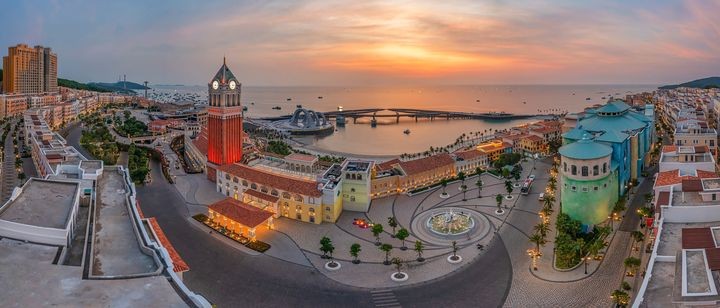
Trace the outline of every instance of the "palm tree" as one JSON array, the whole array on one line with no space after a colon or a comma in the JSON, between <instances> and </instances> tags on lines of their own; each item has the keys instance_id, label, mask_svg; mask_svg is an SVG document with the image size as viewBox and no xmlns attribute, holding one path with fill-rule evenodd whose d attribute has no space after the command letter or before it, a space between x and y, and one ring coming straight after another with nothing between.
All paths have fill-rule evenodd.
<instances>
[{"instance_id":1,"label":"palm tree","mask_svg":"<svg viewBox=\"0 0 720 308\"><path fill-rule=\"evenodd\" d=\"M530 242L534 243L536 246L536 251L539 252L540 252L540 247L546 243L545 237L536 232L537 233L535 233L529 237Z\"/></svg>"},{"instance_id":2,"label":"palm tree","mask_svg":"<svg viewBox=\"0 0 720 308\"><path fill-rule=\"evenodd\" d=\"M403 228L401 228L401 229L397 231L396 238L400 239L402 243L401 250L407 250L407 248L405 245L405 238L406 240L408 236L409 238L409 233L407 229Z\"/></svg>"},{"instance_id":3,"label":"palm tree","mask_svg":"<svg viewBox=\"0 0 720 308\"><path fill-rule=\"evenodd\" d=\"M458 249L456 241L452 241L451 246L452 244L452 254L453 252L452 256L454 257L457 257L457 251Z\"/></svg>"},{"instance_id":4,"label":"palm tree","mask_svg":"<svg viewBox=\"0 0 720 308\"><path fill-rule=\"evenodd\" d=\"M503 211L501 205L502 207L503 196L501 194L497 194L496 196L497 208L498 208L496 212L498 213L502 213Z\"/></svg>"},{"instance_id":5,"label":"palm tree","mask_svg":"<svg viewBox=\"0 0 720 308\"><path fill-rule=\"evenodd\" d=\"M392 232L391 237L395 237L395 232L396 228L398 225L396 218L393 216L387 218L388 224L392 229Z\"/></svg>"},{"instance_id":6,"label":"palm tree","mask_svg":"<svg viewBox=\"0 0 720 308\"><path fill-rule=\"evenodd\" d=\"M541 210L544 216L549 217L551 216L554 211L552 207L544 206Z\"/></svg>"},{"instance_id":7,"label":"palm tree","mask_svg":"<svg viewBox=\"0 0 720 308\"><path fill-rule=\"evenodd\" d=\"M475 184L478 188L478 198L481 198L481 192L483 184L483 181L482 181L479 176L478 179Z\"/></svg>"},{"instance_id":8,"label":"palm tree","mask_svg":"<svg viewBox=\"0 0 720 308\"><path fill-rule=\"evenodd\" d=\"M635 243L639 243L643 241L644 239L644 233L636 230L631 232L631 235L634 240L633 246L632 248L634 251L635 247Z\"/></svg>"},{"instance_id":9,"label":"palm tree","mask_svg":"<svg viewBox=\"0 0 720 308\"><path fill-rule=\"evenodd\" d=\"M478 176L478 179L480 179L480 176L482 172L482 168L478 167L475 168L475 172Z\"/></svg>"},{"instance_id":10,"label":"palm tree","mask_svg":"<svg viewBox=\"0 0 720 308\"><path fill-rule=\"evenodd\" d=\"M376 242L375 244L376 246L380 246L381 245L380 240L380 235L383 231L383 227L382 225L378 223L379 224L373 224L371 231L375 237L376 238Z\"/></svg>"},{"instance_id":11,"label":"palm tree","mask_svg":"<svg viewBox=\"0 0 720 308\"><path fill-rule=\"evenodd\" d=\"M601 239L597 239L589 246L588 251L590 255L592 255L593 258L597 258L601 250L607 247L607 242Z\"/></svg>"},{"instance_id":12,"label":"palm tree","mask_svg":"<svg viewBox=\"0 0 720 308\"><path fill-rule=\"evenodd\" d=\"M396 274L400 274L403 263L404 263L402 259L398 257L394 257L391 262L391 263L395 265L396 270Z\"/></svg>"},{"instance_id":13,"label":"palm tree","mask_svg":"<svg viewBox=\"0 0 720 308\"><path fill-rule=\"evenodd\" d=\"M359 253L361 250L361 246L359 243L355 243L351 245L350 250L350 255L354 258L352 262L352 263L356 264L360 263L360 260L358 258Z\"/></svg>"},{"instance_id":14,"label":"palm tree","mask_svg":"<svg viewBox=\"0 0 720 308\"><path fill-rule=\"evenodd\" d=\"M417 253L418 254L417 261L422 262L424 261L424 257L423 259L422 254L423 253L424 247L423 243L419 240L416 240L414 249Z\"/></svg>"},{"instance_id":15,"label":"palm tree","mask_svg":"<svg viewBox=\"0 0 720 308\"><path fill-rule=\"evenodd\" d=\"M624 260L624 265L626 269L629 269L629 272L626 274L629 276L634 276L634 273L637 268L641 265L641 260L635 257L629 257Z\"/></svg>"},{"instance_id":16,"label":"palm tree","mask_svg":"<svg viewBox=\"0 0 720 308\"><path fill-rule=\"evenodd\" d=\"M623 291L618 289L612 292L611 296L617 308L618 307L626 307L629 303L629 294Z\"/></svg>"},{"instance_id":17,"label":"palm tree","mask_svg":"<svg viewBox=\"0 0 720 308\"><path fill-rule=\"evenodd\" d=\"M393 246L389 244L385 243L380 245L379 249L385 253L385 261L382 263L385 265L390 265L389 256L390 258L390 252L393 248Z\"/></svg>"},{"instance_id":18,"label":"palm tree","mask_svg":"<svg viewBox=\"0 0 720 308\"><path fill-rule=\"evenodd\" d=\"M547 224L543 222L541 222L535 226L534 227L535 232L545 238L550 229L550 226Z\"/></svg>"}]
</instances>

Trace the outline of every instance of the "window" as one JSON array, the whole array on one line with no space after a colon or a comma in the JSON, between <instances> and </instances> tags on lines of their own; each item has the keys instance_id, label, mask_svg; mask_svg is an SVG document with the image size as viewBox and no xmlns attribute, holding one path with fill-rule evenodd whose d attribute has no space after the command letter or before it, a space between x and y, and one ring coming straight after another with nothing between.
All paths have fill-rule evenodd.
<instances>
[{"instance_id":1,"label":"window","mask_svg":"<svg viewBox=\"0 0 720 308\"><path fill-rule=\"evenodd\" d=\"M245 180L243 180L242 183L243 186L247 187L248 186L248 182Z\"/></svg>"},{"instance_id":2,"label":"window","mask_svg":"<svg viewBox=\"0 0 720 308\"><path fill-rule=\"evenodd\" d=\"M297 213L296 215L296 219L298 220L302 220L302 215L301 213Z\"/></svg>"},{"instance_id":3,"label":"window","mask_svg":"<svg viewBox=\"0 0 720 308\"><path fill-rule=\"evenodd\" d=\"M362 180L362 174L358 174L357 176L357 180Z\"/></svg>"},{"instance_id":4,"label":"window","mask_svg":"<svg viewBox=\"0 0 720 308\"><path fill-rule=\"evenodd\" d=\"M291 195L289 193L285 192L282 193L282 198L287 199L291 199Z\"/></svg>"},{"instance_id":5,"label":"window","mask_svg":"<svg viewBox=\"0 0 720 308\"><path fill-rule=\"evenodd\" d=\"M228 180L230 180L230 175L226 173L225 175L225 179Z\"/></svg>"},{"instance_id":6,"label":"window","mask_svg":"<svg viewBox=\"0 0 720 308\"><path fill-rule=\"evenodd\" d=\"M600 190L599 189L599 187L598 186L594 186L593 190L596 191Z\"/></svg>"},{"instance_id":7,"label":"window","mask_svg":"<svg viewBox=\"0 0 720 308\"><path fill-rule=\"evenodd\" d=\"M584 176L588 176L589 169L588 166L582 166L581 169L581 175Z\"/></svg>"},{"instance_id":8,"label":"window","mask_svg":"<svg viewBox=\"0 0 720 308\"><path fill-rule=\"evenodd\" d=\"M274 196L278 196L279 194L280 193L276 190L274 189L271 191L271 195Z\"/></svg>"},{"instance_id":9,"label":"window","mask_svg":"<svg viewBox=\"0 0 720 308\"><path fill-rule=\"evenodd\" d=\"M603 163L603 168L602 170L603 174L607 173L607 163Z\"/></svg>"},{"instance_id":10,"label":"window","mask_svg":"<svg viewBox=\"0 0 720 308\"><path fill-rule=\"evenodd\" d=\"M296 211L301 212L302 212L302 205L296 205Z\"/></svg>"},{"instance_id":11,"label":"window","mask_svg":"<svg viewBox=\"0 0 720 308\"><path fill-rule=\"evenodd\" d=\"M571 174L573 175L577 175L577 167L574 165L572 165L571 168Z\"/></svg>"},{"instance_id":12,"label":"window","mask_svg":"<svg viewBox=\"0 0 720 308\"><path fill-rule=\"evenodd\" d=\"M331 207L329 206L327 206L326 209L327 212L331 212Z\"/></svg>"},{"instance_id":13,"label":"window","mask_svg":"<svg viewBox=\"0 0 720 308\"><path fill-rule=\"evenodd\" d=\"M607 188L607 183L604 183L603 186L605 188Z\"/></svg>"},{"instance_id":14,"label":"window","mask_svg":"<svg viewBox=\"0 0 720 308\"><path fill-rule=\"evenodd\" d=\"M355 196L351 196L350 199L351 202L355 202L356 199Z\"/></svg>"},{"instance_id":15,"label":"window","mask_svg":"<svg viewBox=\"0 0 720 308\"><path fill-rule=\"evenodd\" d=\"M294 201L301 202L303 201L303 197L299 195L295 195L294 199L296 200Z\"/></svg>"},{"instance_id":16,"label":"window","mask_svg":"<svg viewBox=\"0 0 720 308\"><path fill-rule=\"evenodd\" d=\"M593 176L595 176L599 175L599 167L598 165L594 165L593 168Z\"/></svg>"},{"instance_id":17,"label":"window","mask_svg":"<svg viewBox=\"0 0 720 308\"><path fill-rule=\"evenodd\" d=\"M257 190L257 185L254 183L253 183L249 186L252 188L250 189Z\"/></svg>"},{"instance_id":18,"label":"window","mask_svg":"<svg viewBox=\"0 0 720 308\"><path fill-rule=\"evenodd\" d=\"M583 192L588 192L589 189L587 188L589 187L583 186L582 189Z\"/></svg>"},{"instance_id":19,"label":"window","mask_svg":"<svg viewBox=\"0 0 720 308\"><path fill-rule=\"evenodd\" d=\"M571 189L572 191L576 191L577 189L577 187L576 186L572 186Z\"/></svg>"},{"instance_id":20,"label":"window","mask_svg":"<svg viewBox=\"0 0 720 308\"><path fill-rule=\"evenodd\" d=\"M716 194L713 193L712 196L712 201L716 201Z\"/></svg>"},{"instance_id":21,"label":"window","mask_svg":"<svg viewBox=\"0 0 720 308\"><path fill-rule=\"evenodd\" d=\"M313 208L309 208L309 212L312 214L316 213L315 212L315 209Z\"/></svg>"},{"instance_id":22,"label":"window","mask_svg":"<svg viewBox=\"0 0 720 308\"><path fill-rule=\"evenodd\" d=\"M267 187L263 186L260 191L263 193L268 193L269 189Z\"/></svg>"},{"instance_id":23,"label":"window","mask_svg":"<svg viewBox=\"0 0 720 308\"><path fill-rule=\"evenodd\" d=\"M567 169L567 163L563 162L563 171L565 172L569 171Z\"/></svg>"},{"instance_id":24,"label":"window","mask_svg":"<svg viewBox=\"0 0 720 308\"><path fill-rule=\"evenodd\" d=\"M315 198L314 197L310 197L309 199L309 203L314 204L315 202Z\"/></svg>"},{"instance_id":25,"label":"window","mask_svg":"<svg viewBox=\"0 0 720 308\"><path fill-rule=\"evenodd\" d=\"M315 223L315 217L314 216L310 216L309 218L309 222L314 223Z\"/></svg>"},{"instance_id":26,"label":"window","mask_svg":"<svg viewBox=\"0 0 720 308\"><path fill-rule=\"evenodd\" d=\"M348 173L346 173L346 179L350 179L350 174Z\"/></svg>"},{"instance_id":27,"label":"window","mask_svg":"<svg viewBox=\"0 0 720 308\"><path fill-rule=\"evenodd\" d=\"M233 182L235 183L239 183L239 179L237 177L233 177Z\"/></svg>"},{"instance_id":28,"label":"window","mask_svg":"<svg viewBox=\"0 0 720 308\"><path fill-rule=\"evenodd\" d=\"M355 188L351 188L351 192L353 193L356 192Z\"/></svg>"}]
</instances>

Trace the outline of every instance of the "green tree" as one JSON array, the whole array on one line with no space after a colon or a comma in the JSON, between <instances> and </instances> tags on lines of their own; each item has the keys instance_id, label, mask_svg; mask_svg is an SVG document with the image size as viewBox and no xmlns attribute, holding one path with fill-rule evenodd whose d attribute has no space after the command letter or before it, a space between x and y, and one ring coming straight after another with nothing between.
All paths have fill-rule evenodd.
<instances>
[{"instance_id":1,"label":"green tree","mask_svg":"<svg viewBox=\"0 0 720 308\"><path fill-rule=\"evenodd\" d=\"M424 247L423 243L419 240L416 240L415 244L414 251L417 252L418 258L417 256L417 261L421 262L425 260L424 259L422 256L423 250L424 252Z\"/></svg>"},{"instance_id":2,"label":"green tree","mask_svg":"<svg viewBox=\"0 0 720 308\"><path fill-rule=\"evenodd\" d=\"M547 194L549 195L544 196L543 203L545 207L553 208L555 200L555 198L554 196Z\"/></svg>"},{"instance_id":3,"label":"green tree","mask_svg":"<svg viewBox=\"0 0 720 308\"><path fill-rule=\"evenodd\" d=\"M635 272L639 267L641 264L641 260L635 257L629 257L624 260L624 265L626 269L629 269L628 276L634 276Z\"/></svg>"},{"instance_id":4,"label":"green tree","mask_svg":"<svg viewBox=\"0 0 720 308\"><path fill-rule=\"evenodd\" d=\"M514 172L513 177L516 182L519 181L521 176L519 172Z\"/></svg>"},{"instance_id":5,"label":"green tree","mask_svg":"<svg viewBox=\"0 0 720 308\"><path fill-rule=\"evenodd\" d=\"M541 235L542 238L546 238L547 234L550 230L550 226L547 223L541 222L534 226L534 230L537 234Z\"/></svg>"},{"instance_id":6,"label":"green tree","mask_svg":"<svg viewBox=\"0 0 720 308\"><path fill-rule=\"evenodd\" d=\"M467 201L466 195L467 189L467 185L463 184L462 184L460 188L461 188L463 195L462 201L463 199L463 201Z\"/></svg>"},{"instance_id":7,"label":"green tree","mask_svg":"<svg viewBox=\"0 0 720 308\"><path fill-rule=\"evenodd\" d=\"M448 180L447 178L443 178L441 181L441 185L443 189L442 194L444 195L448 194L446 192L446 188L448 184Z\"/></svg>"},{"instance_id":8,"label":"green tree","mask_svg":"<svg viewBox=\"0 0 720 308\"><path fill-rule=\"evenodd\" d=\"M475 168L475 172L478 176L478 179L480 179L480 176L482 172L482 168L478 167Z\"/></svg>"},{"instance_id":9,"label":"green tree","mask_svg":"<svg viewBox=\"0 0 720 308\"><path fill-rule=\"evenodd\" d=\"M350 246L350 254L353 258L353 263L356 264L360 263L359 259L358 258L359 254L361 251L361 246L359 243L355 243Z\"/></svg>"},{"instance_id":10,"label":"green tree","mask_svg":"<svg viewBox=\"0 0 720 308\"><path fill-rule=\"evenodd\" d=\"M567 234L573 238L577 237L577 236L581 231L581 225L580 221L573 219L565 213L559 213L557 217L556 223L558 232Z\"/></svg>"},{"instance_id":11,"label":"green tree","mask_svg":"<svg viewBox=\"0 0 720 308\"><path fill-rule=\"evenodd\" d=\"M376 241L375 245L378 246L381 244L380 241L380 235L383 231L383 227L381 224L377 223L378 224L373 224L371 231L376 239Z\"/></svg>"},{"instance_id":12,"label":"green tree","mask_svg":"<svg viewBox=\"0 0 720 308\"><path fill-rule=\"evenodd\" d=\"M396 271L396 273L400 274L402 266L404 263L402 259L398 257L394 257L391 262L395 265Z\"/></svg>"},{"instance_id":13,"label":"green tree","mask_svg":"<svg viewBox=\"0 0 720 308\"><path fill-rule=\"evenodd\" d=\"M501 172L504 179L505 178L509 178L510 174L510 172L507 168L503 168Z\"/></svg>"},{"instance_id":14,"label":"green tree","mask_svg":"<svg viewBox=\"0 0 720 308\"><path fill-rule=\"evenodd\" d=\"M478 188L478 198L480 198L482 197L481 194L483 183L479 176L478 179L475 184Z\"/></svg>"},{"instance_id":15,"label":"green tree","mask_svg":"<svg viewBox=\"0 0 720 308\"><path fill-rule=\"evenodd\" d=\"M395 217L393 216L387 218L388 225L392 228L392 237L394 237L396 232L396 229L398 225L398 223Z\"/></svg>"},{"instance_id":16,"label":"green tree","mask_svg":"<svg viewBox=\"0 0 720 308\"><path fill-rule=\"evenodd\" d=\"M501 194L497 194L496 196L497 210L498 213L502 213L503 212L502 208L503 196Z\"/></svg>"},{"instance_id":17,"label":"green tree","mask_svg":"<svg viewBox=\"0 0 720 308\"><path fill-rule=\"evenodd\" d=\"M379 246L379 249L385 253L385 260L383 263L383 264L388 265L390 264L389 257L390 257L390 253L393 248L393 246L389 244L385 243L384 243Z\"/></svg>"},{"instance_id":18,"label":"green tree","mask_svg":"<svg viewBox=\"0 0 720 308\"><path fill-rule=\"evenodd\" d=\"M326 237L322 237L320 241L320 251L324 254L322 254L321 258L327 258L327 254L328 254L330 250L330 246L332 245L331 240L330 238L325 236Z\"/></svg>"},{"instance_id":19,"label":"green tree","mask_svg":"<svg viewBox=\"0 0 720 308\"><path fill-rule=\"evenodd\" d=\"M513 186L512 182L508 180L509 181L505 181L505 187L508 195L510 195L513 191Z\"/></svg>"},{"instance_id":20,"label":"green tree","mask_svg":"<svg viewBox=\"0 0 720 308\"><path fill-rule=\"evenodd\" d=\"M633 250L635 247L635 243L639 243L643 241L645 236L643 232L636 230L631 232L631 237L632 237L634 241L632 247L633 245Z\"/></svg>"},{"instance_id":21,"label":"green tree","mask_svg":"<svg viewBox=\"0 0 720 308\"><path fill-rule=\"evenodd\" d=\"M544 236L537 232L535 233L529 237L530 242L531 242L536 245L536 249L539 253L540 249L540 247L544 245L546 242Z\"/></svg>"},{"instance_id":22,"label":"green tree","mask_svg":"<svg viewBox=\"0 0 720 308\"><path fill-rule=\"evenodd\" d=\"M628 293L618 289L619 290L614 290L611 295L613 301L616 305L616 307L626 307L629 303L629 297Z\"/></svg>"},{"instance_id":23,"label":"green tree","mask_svg":"<svg viewBox=\"0 0 720 308\"><path fill-rule=\"evenodd\" d=\"M410 234L409 233L407 229L403 228L402 228L398 230L396 234L396 238L400 239L402 243L401 250L406 250L407 248L405 245L405 241Z\"/></svg>"},{"instance_id":24,"label":"green tree","mask_svg":"<svg viewBox=\"0 0 720 308\"><path fill-rule=\"evenodd\" d=\"M465 183L466 175L464 172L459 172L457 175L458 179L461 180L462 185L463 184Z\"/></svg>"}]
</instances>

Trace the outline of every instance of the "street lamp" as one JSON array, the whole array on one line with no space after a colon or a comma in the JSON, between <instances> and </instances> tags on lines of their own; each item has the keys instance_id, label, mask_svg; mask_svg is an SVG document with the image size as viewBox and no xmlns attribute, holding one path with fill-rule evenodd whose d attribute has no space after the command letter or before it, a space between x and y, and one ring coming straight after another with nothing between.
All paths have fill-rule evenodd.
<instances>
[{"instance_id":1,"label":"street lamp","mask_svg":"<svg viewBox=\"0 0 720 308\"><path fill-rule=\"evenodd\" d=\"M584 267L584 272L587 276L588 273L587 271L588 265L588 261L590 261L591 257L589 256L585 258L584 257L585 265L584 263L585 269Z\"/></svg>"}]
</instances>

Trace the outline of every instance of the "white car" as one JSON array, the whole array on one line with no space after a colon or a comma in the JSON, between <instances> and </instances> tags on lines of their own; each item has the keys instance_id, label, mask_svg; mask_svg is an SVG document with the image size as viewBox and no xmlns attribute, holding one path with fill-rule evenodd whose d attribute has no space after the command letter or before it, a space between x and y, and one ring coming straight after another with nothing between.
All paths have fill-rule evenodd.
<instances>
[{"instance_id":1,"label":"white car","mask_svg":"<svg viewBox=\"0 0 720 308\"><path fill-rule=\"evenodd\" d=\"M529 175L528 179L533 180L535 179L535 175Z\"/></svg>"},{"instance_id":2,"label":"white car","mask_svg":"<svg viewBox=\"0 0 720 308\"><path fill-rule=\"evenodd\" d=\"M538 199L540 201L544 201L544 193L540 193Z\"/></svg>"}]
</instances>

